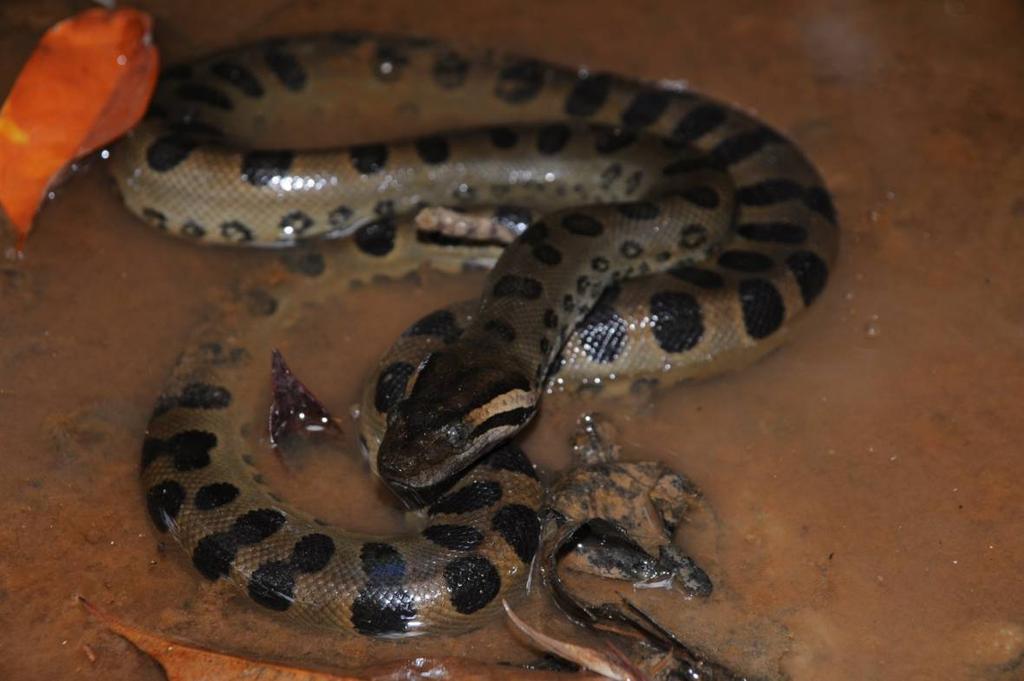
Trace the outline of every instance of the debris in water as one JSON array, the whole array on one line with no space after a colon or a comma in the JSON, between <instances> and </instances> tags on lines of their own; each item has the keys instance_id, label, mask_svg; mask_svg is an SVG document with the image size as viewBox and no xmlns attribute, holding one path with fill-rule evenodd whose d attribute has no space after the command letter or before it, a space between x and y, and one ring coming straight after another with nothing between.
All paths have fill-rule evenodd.
<instances>
[{"instance_id":1,"label":"debris in water","mask_svg":"<svg viewBox=\"0 0 1024 681\"><path fill-rule=\"evenodd\" d=\"M271 444L276 447L287 436L298 433L319 433L330 431L340 434L341 428L322 403L292 372L285 362L280 351L275 348L272 352L272 378L273 400L269 415L269 435Z\"/></svg>"}]
</instances>

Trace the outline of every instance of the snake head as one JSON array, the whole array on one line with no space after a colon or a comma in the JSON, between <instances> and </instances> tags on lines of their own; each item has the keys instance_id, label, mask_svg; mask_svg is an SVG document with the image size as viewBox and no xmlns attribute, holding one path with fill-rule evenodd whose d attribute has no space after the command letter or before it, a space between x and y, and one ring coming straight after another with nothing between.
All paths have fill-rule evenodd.
<instances>
[{"instance_id":1,"label":"snake head","mask_svg":"<svg viewBox=\"0 0 1024 681\"><path fill-rule=\"evenodd\" d=\"M525 374L509 369L484 349L459 350L454 347L429 355L417 372L411 392L388 412L386 429L377 456L377 470L382 480L409 508L418 508L432 502L457 480L458 475L491 449L518 432L532 416L536 409L537 391Z\"/></svg>"}]
</instances>

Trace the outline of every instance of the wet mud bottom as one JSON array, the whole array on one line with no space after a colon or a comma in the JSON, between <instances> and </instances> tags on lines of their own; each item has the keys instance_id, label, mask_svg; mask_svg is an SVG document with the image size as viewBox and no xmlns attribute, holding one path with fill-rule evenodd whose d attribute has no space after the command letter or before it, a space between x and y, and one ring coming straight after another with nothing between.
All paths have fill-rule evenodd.
<instances>
[{"instance_id":1,"label":"wet mud bottom","mask_svg":"<svg viewBox=\"0 0 1024 681\"><path fill-rule=\"evenodd\" d=\"M749 370L621 402L549 399L522 445L546 472L564 469L571 458L566 439L584 406L614 417L626 461L661 461L694 481L714 514L680 525L675 540L715 581L714 595L669 606L652 591L629 593L695 647L747 674L776 679L1019 679L1024 677L1024 513L1018 396L1024 393L1024 272L1017 263L1024 248L1024 46L1019 39L1024 11L1019 3L753 2L687 8L676 2L446 3L442 12L421 3L333 3L257 0L244 3L138 2L157 17L157 40L168 63L270 35L340 29L410 32L646 78L685 79L694 87L753 110L804 147L833 189L843 231L839 267L793 341ZM0 678L160 679L159 668L89 619L73 599L78 594L146 630L250 656L336 669L428 654L518 663L535 657L500 620L465 636L398 643L345 639L278 621L223 584L204 584L175 546L164 544L147 521L137 478L139 446L153 400L191 329L212 300L278 255L200 249L164 237L126 215L98 161L63 187L41 216L25 257L0 260L0 510ZM424 270L413 278L340 292L282 335L280 345L291 366L340 417L354 403L378 355L406 325L437 305L474 295L483 275L448 276ZM267 449L256 457L270 484L311 512L367 531L390 530L402 520L356 456L354 428L346 424L346 451L310 455L290 474ZM6 92L37 37L51 22L88 4L77 0L7 1L0 8L0 91ZM573 629L536 591L516 608L523 618L556 636ZM384 114L345 124L353 139L394 135Z\"/></svg>"}]
</instances>

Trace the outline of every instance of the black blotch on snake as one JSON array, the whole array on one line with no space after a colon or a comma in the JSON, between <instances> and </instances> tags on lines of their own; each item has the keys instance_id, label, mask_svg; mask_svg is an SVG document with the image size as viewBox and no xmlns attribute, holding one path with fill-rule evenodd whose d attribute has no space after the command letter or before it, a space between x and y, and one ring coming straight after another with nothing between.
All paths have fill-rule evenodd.
<instances>
[{"instance_id":1,"label":"black blotch on snake","mask_svg":"<svg viewBox=\"0 0 1024 681\"><path fill-rule=\"evenodd\" d=\"M762 242L778 243L792 245L803 243L807 238L807 229L801 225L793 223L777 221L778 222L746 223L741 224L736 227L736 232L745 239Z\"/></svg>"},{"instance_id":2,"label":"black blotch on snake","mask_svg":"<svg viewBox=\"0 0 1024 681\"><path fill-rule=\"evenodd\" d=\"M360 250L370 255L381 257L391 252L395 247L396 226L394 220L390 218L383 218L361 226L356 232L354 236L355 243Z\"/></svg>"},{"instance_id":3,"label":"black blotch on snake","mask_svg":"<svg viewBox=\"0 0 1024 681\"><path fill-rule=\"evenodd\" d=\"M206 467L210 462L210 450L218 444L217 436L211 432L198 430L187 430L175 434L166 439L147 437L143 443L142 464L143 470L159 456L168 455L172 457L172 464L176 470L183 472L195 470Z\"/></svg>"},{"instance_id":4,"label":"black blotch on snake","mask_svg":"<svg viewBox=\"0 0 1024 681\"><path fill-rule=\"evenodd\" d=\"M180 407L195 409L223 409L230 405L232 398L230 391L224 387L201 382L192 382L184 386L180 393L160 396L154 409L153 416L158 416L173 408Z\"/></svg>"},{"instance_id":5,"label":"black blotch on snake","mask_svg":"<svg viewBox=\"0 0 1024 681\"><path fill-rule=\"evenodd\" d=\"M654 202L642 201L641 202L623 203L617 204L615 207L621 214L628 218L636 220L648 220L656 218L660 215L660 209Z\"/></svg>"},{"instance_id":6,"label":"black blotch on snake","mask_svg":"<svg viewBox=\"0 0 1024 681\"><path fill-rule=\"evenodd\" d=\"M154 525L162 532L168 531L173 521L177 516L186 495L184 488L177 482L172 480L167 480L151 487L147 490L146 497L147 508Z\"/></svg>"},{"instance_id":7,"label":"black blotch on snake","mask_svg":"<svg viewBox=\"0 0 1024 681\"><path fill-rule=\"evenodd\" d=\"M816 186L805 189L804 202L812 210L816 212L835 225L837 218L835 208L829 193L825 188Z\"/></svg>"},{"instance_id":8,"label":"black blotch on snake","mask_svg":"<svg viewBox=\"0 0 1024 681\"><path fill-rule=\"evenodd\" d=\"M241 173L242 179L254 186L265 186L271 183L275 178L279 179L288 172L294 159L294 153L290 151L255 151L244 154L242 158Z\"/></svg>"},{"instance_id":9,"label":"black blotch on snake","mask_svg":"<svg viewBox=\"0 0 1024 681\"><path fill-rule=\"evenodd\" d=\"M725 110L719 106L712 104L704 104L693 109L682 118L672 131L671 138L673 143L681 145L690 144L724 123L727 117Z\"/></svg>"},{"instance_id":10,"label":"black blotch on snake","mask_svg":"<svg viewBox=\"0 0 1024 681\"><path fill-rule=\"evenodd\" d=\"M796 199L801 200L805 199L805 191L802 185L788 179L776 179L764 181L741 187L737 190L736 200L739 204L749 206L763 206L772 205Z\"/></svg>"},{"instance_id":11,"label":"black blotch on snake","mask_svg":"<svg viewBox=\"0 0 1024 681\"><path fill-rule=\"evenodd\" d=\"M549 155L554 154L562 150L567 143L571 135L569 127L563 124L552 124L541 128L538 133L537 142L537 146L538 152L544 155Z\"/></svg>"},{"instance_id":12,"label":"black blotch on snake","mask_svg":"<svg viewBox=\"0 0 1024 681\"><path fill-rule=\"evenodd\" d=\"M429 507L428 512L431 516L441 514L464 514L491 506L501 499L502 491L500 483L493 481L475 481L444 496Z\"/></svg>"},{"instance_id":13,"label":"black blotch on snake","mask_svg":"<svg viewBox=\"0 0 1024 681\"><path fill-rule=\"evenodd\" d=\"M701 208L708 209L712 209L717 208L720 202L720 198L716 190L708 186L701 185L684 189L679 192L679 196Z\"/></svg>"},{"instance_id":14,"label":"black blotch on snake","mask_svg":"<svg viewBox=\"0 0 1024 681\"><path fill-rule=\"evenodd\" d=\"M428 165L436 165L445 162L449 156L449 149L448 144L444 137L436 135L418 139L415 143L416 150L421 159Z\"/></svg>"},{"instance_id":15,"label":"black blotch on snake","mask_svg":"<svg viewBox=\"0 0 1024 681\"><path fill-rule=\"evenodd\" d=\"M367 175L375 173L383 169L386 163L388 156L388 150L385 144L369 144L367 145L358 145L351 147L350 152L351 161L356 170L361 173Z\"/></svg>"},{"instance_id":16,"label":"black blotch on snake","mask_svg":"<svg viewBox=\"0 0 1024 681\"><path fill-rule=\"evenodd\" d=\"M267 65L285 88L293 92L301 90L305 87L307 80L307 74L297 59L291 54L285 51L280 45L272 44L264 53L264 58Z\"/></svg>"},{"instance_id":17,"label":"black blotch on snake","mask_svg":"<svg viewBox=\"0 0 1024 681\"><path fill-rule=\"evenodd\" d=\"M653 294L650 301L650 308L653 325L652 331L660 347L667 352L676 353L690 350L699 343L704 333L703 317L700 305L694 296L684 292L667 291Z\"/></svg>"},{"instance_id":18,"label":"black blotch on snake","mask_svg":"<svg viewBox=\"0 0 1024 681\"><path fill-rule=\"evenodd\" d=\"M526 475L536 480L538 476L532 464L521 449L516 444L508 443L494 450L482 460L482 464L496 470L506 470Z\"/></svg>"},{"instance_id":19,"label":"black blotch on snake","mask_svg":"<svg viewBox=\"0 0 1024 681\"><path fill-rule=\"evenodd\" d=\"M743 161L760 151L768 144L781 142L782 138L773 130L763 126L753 130L744 132L728 138L717 144L708 154L711 160L720 167L725 168Z\"/></svg>"},{"instance_id":20,"label":"black blotch on snake","mask_svg":"<svg viewBox=\"0 0 1024 681\"><path fill-rule=\"evenodd\" d=\"M398 79L409 62L409 55L405 44L401 41L382 41L378 44L374 64L374 75L382 81L393 81Z\"/></svg>"},{"instance_id":21,"label":"black blotch on snake","mask_svg":"<svg viewBox=\"0 0 1024 681\"><path fill-rule=\"evenodd\" d=\"M657 121L663 114L667 108L671 98L671 94L665 90L653 89L648 89L638 92L622 115L622 124L628 128L636 129L646 127Z\"/></svg>"},{"instance_id":22,"label":"black blotch on snake","mask_svg":"<svg viewBox=\"0 0 1024 681\"><path fill-rule=\"evenodd\" d=\"M700 268L685 264L678 264L667 271L670 275L681 280L703 289L710 290L720 289L724 286L725 282L724 278L716 272L709 270Z\"/></svg>"},{"instance_id":23,"label":"black blotch on snake","mask_svg":"<svg viewBox=\"0 0 1024 681\"><path fill-rule=\"evenodd\" d=\"M583 213L570 213L563 216L561 223L562 227L573 234L581 236L596 237L603 233L603 225L596 219Z\"/></svg>"},{"instance_id":24,"label":"black blotch on snake","mask_svg":"<svg viewBox=\"0 0 1024 681\"><path fill-rule=\"evenodd\" d=\"M510 343L514 342L517 336L516 329L507 323L497 319L491 319L486 322L484 326L485 331L505 342Z\"/></svg>"},{"instance_id":25,"label":"black blotch on snake","mask_svg":"<svg viewBox=\"0 0 1024 681\"><path fill-rule=\"evenodd\" d=\"M593 308L576 330L583 352L593 361L599 363L609 363L616 360L625 346L628 332L628 323L609 305L599 301Z\"/></svg>"},{"instance_id":26,"label":"black blotch on snake","mask_svg":"<svg viewBox=\"0 0 1024 681\"><path fill-rule=\"evenodd\" d=\"M221 60L214 63L210 66L211 72L216 76L234 86L245 95L251 97L260 97L265 93L261 84L254 74L246 67L236 62L228 60Z\"/></svg>"},{"instance_id":27,"label":"black blotch on snake","mask_svg":"<svg viewBox=\"0 0 1024 681\"><path fill-rule=\"evenodd\" d=\"M193 502L195 509L206 511L218 508L234 501L240 495L240 490L233 484L226 482L219 482L205 485L196 492Z\"/></svg>"},{"instance_id":28,"label":"black blotch on snake","mask_svg":"<svg viewBox=\"0 0 1024 681\"><path fill-rule=\"evenodd\" d=\"M528 59L516 61L506 65L500 70L495 89L495 93L497 97L511 104L519 104L533 99L539 92L544 84L545 68L539 61Z\"/></svg>"},{"instance_id":29,"label":"black blotch on snake","mask_svg":"<svg viewBox=\"0 0 1024 681\"><path fill-rule=\"evenodd\" d=\"M705 171L714 167L706 157L694 157L692 158L683 158L672 162L663 168L662 173L666 176L683 175L696 172Z\"/></svg>"},{"instance_id":30,"label":"black blotch on snake","mask_svg":"<svg viewBox=\"0 0 1024 681\"><path fill-rule=\"evenodd\" d=\"M510 128L504 127L494 127L489 132L492 144L497 148L506 149L514 147L518 142L518 133Z\"/></svg>"},{"instance_id":31,"label":"black blotch on snake","mask_svg":"<svg viewBox=\"0 0 1024 681\"><path fill-rule=\"evenodd\" d=\"M547 308L544 312L543 319L543 323L546 328L551 329L555 328L558 324L559 319L557 314L552 308Z\"/></svg>"},{"instance_id":32,"label":"black blotch on snake","mask_svg":"<svg viewBox=\"0 0 1024 681\"><path fill-rule=\"evenodd\" d=\"M192 556L194 566L208 579L213 580L230 574L231 564L234 560L240 547L254 545L275 534L286 523L286 518L279 510L262 508L250 511L237 518L227 531L214 533L205 537L198 542Z\"/></svg>"},{"instance_id":33,"label":"black blotch on snake","mask_svg":"<svg viewBox=\"0 0 1024 681\"><path fill-rule=\"evenodd\" d=\"M540 243L533 246L531 250L532 254L537 260L546 265L553 266L560 264L562 260L562 254L557 248L547 243Z\"/></svg>"},{"instance_id":34,"label":"black blotch on snake","mask_svg":"<svg viewBox=\"0 0 1024 681\"><path fill-rule=\"evenodd\" d=\"M400 585L405 578L406 564L404 559L395 547L385 543L368 542L361 547L360 556L363 570L367 577L366 583L353 602L351 621L356 630L367 635L399 634L406 631L408 623L417 616L414 597Z\"/></svg>"},{"instance_id":35,"label":"black blotch on snake","mask_svg":"<svg viewBox=\"0 0 1024 681\"><path fill-rule=\"evenodd\" d=\"M538 548L540 533L540 526L536 511L524 505L518 504L510 504L499 509L492 518L492 529L498 532L505 540L524 564L529 564Z\"/></svg>"},{"instance_id":36,"label":"black blotch on snake","mask_svg":"<svg viewBox=\"0 0 1024 681\"><path fill-rule=\"evenodd\" d=\"M453 560L444 567L444 578L450 592L450 601L457 612L468 615L480 610L493 600L500 590L501 581L498 571L490 561L480 556L465 556Z\"/></svg>"},{"instance_id":37,"label":"black blotch on snake","mask_svg":"<svg viewBox=\"0 0 1024 681\"><path fill-rule=\"evenodd\" d=\"M828 267L824 260L814 253L809 251L797 251L786 258L787 265L797 281L805 305L810 305L825 287L828 277Z\"/></svg>"},{"instance_id":38,"label":"black blotch on snake","mask_svg":"<svg viewBox=\"0 0 1024 681\"><path fill-rule=\"evenodd\" d=\"M604 104L607 99L611 85L611 77L606 74L588 74L577 79L566 101L565 110L568 115L579 117L589 117L596 113Z\"/></svg>"},{"instance_id":39,"label":"black blotch on snake","mask_svg":"<svg viewBox=\"0 0 1024 681\"><path fill-rule=\"evenodd\" d=\"M531 245L535 245L543 243L549 236L549 230L547 225L544 221L540 221L531 224L521 236L519 240L523 243Z\"/></svg>"},{"instance_id":40,"label":"black blotch on snake","mask_svg":"<svg viewBox=\"0 0 1024 681\"><path fill-rule=\"evenodd\" d=\"M436 336L442 338L445 343L451 343L461 335L462 330L457 327L454 314L448 310L438 310L423 317L408 328L402 335L407 336Z\"/></svg>"},{"instance_id":41,"label":"black blotch on snake","mask_svg":"<svg viewBox=\"0 0 1024 681\"><path fill-rule=\"evenodd\" d=\"M636 141L637 135L633 132L617 128L601 127L596 129L595 133L595 150L600 154L608 154L613 153L631 145Z\"/></svg>"},{"instance_id":42,"label":"black blotch on snake","mask_svg":"<svg viewBox=\"0 0 1024 681\"><path fill-rule=\"evenodd\" d=\"M785 308L783 298L775 286L769 281L762 279L749 279L740 283L739 293L744 323L748 335L756 339L761 339L770 335L780 328L785 318Z\"/></svg>"},{"instance_id":43,"label":"black blotch on snake","mask_svg":"<svg viewBox=\"0 0 1024 681\"><path fill-rule=\"evenodd\" d=\"M427 527L422 532L423 536L434 543L450 550L471 550L477 547L484 539L484 535L477 529L471 526L450 524L441 524Z\"/></svg>"},{"instance_id":44,"label":"black blotch on snake","mask_svg":"<svg viewBox=\"0 0 1024 681\"><path fill-rule=\"evenodd\" d=\"M529 277L508 274L501 277L494 285L492 292L495 297L516 297L531 300L539 298L543 291L543 287L540 281Z\"/></svg>"},{"instance_id":45,"label":"black blotch on snake","mask_svg":"<svg viewBox=\"0 0 1024 681\"><path fill-rule=\"evenodd\" d=\"M152 170L159 172L169 171L185 160L198 144L195 140L187 136L172 133L168 135L164 135L155 140L146 151L146 157L147 163Z\"/></svg>"},{"instance_id":46,"label":"black blotch on snake","mask_svg":"<svg viewBox=\"0 0 1024 681\"><path fill-rule=\"evenodd\" d=\"M260 565L250 576L247 589L250 598L258 604L269 609L277 611L285 611L290 607L294 600L295 579L293 566L283 561L269 561Z\"/></svg>"},{"instance_id":47,"label":"black blotch on snake","mask_svg":"<svg viewBox=\"0 0 1024 681\"><path fill-rule=\"evenodd\" d=\"M740 272L751 273L767 271L773 267L774 263L771 257L758 252L735 250L729 250L720 254L718 258L718 264L722 267Z\"/></svg>"},{"instance_id":48,"label":"black blotch on snake","mask_svg":"<svg viewBox=\"0 0 1024 681\"><path fill-rule=\"evenodd\" d=\"M307 574L318 572L325 568L335 553L336 549L333 539L325 534L313 533L304 536L296 542L292 552L291 563L298 571Z\"/></svg>"},{"instance_id":49,"label":"black blotch on snake","mask_svg":"<svg viewBox=\"0 0 1024 681\"><path fill-rule=\"evenodd\" d=\"M381 542L367 542L361 547L360 558L363 570L369 582L377 584L400 584L405 577L406 567L406 562L397 548L389 544Z\"/></svg>"}]
</instances>

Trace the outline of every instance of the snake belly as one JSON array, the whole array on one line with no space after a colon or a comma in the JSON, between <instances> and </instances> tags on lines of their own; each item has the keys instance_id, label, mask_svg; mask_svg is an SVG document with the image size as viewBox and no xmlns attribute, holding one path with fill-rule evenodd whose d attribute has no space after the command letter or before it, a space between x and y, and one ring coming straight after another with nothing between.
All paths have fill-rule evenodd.
<instances>
[{"instance_id":1,"label":"snake belly","mask_svg":"<svg viewBox=\"0 0 1024 681\"><path fill-rule=\"evenodd\" d=\"M495 220L530 226L500 254L479 301L436 312L410 327L383 362L366 390L360 434L377 470L406 503L426 506L427 528L401 537L365 537L324 525L278 499L253 478L242 431L252 358L288 300L260 312L258 322L217 321L197 332L158 403L144 444L142 477L149 511L157 527L177 539L205 578L230 578L264 607L355 634L393 637L474 629L524 583L537 545L541 487L526 456L507 440L531 419L543 390L649 385L716 373L748 363L780 344L794 319L823 291L839 236L832 202L817 172L790 141L744 113L696 94L489 52L476 55L424 40L356 34L264 42L166 72L154 103L154 115L117 149L110 167L129 209L169 233L202 242L284 246L313 236L351 237L344 265L355 271L398 268L418 260L472 259L473 248L412 234L400 221L425 206L494 211ZM323 125L338 125L351 110L384 111L406 130L405 142L361 144L337 150L300 151L292 114L310 110ZM270 139L274 150L238 150ZM462 132L436 134L442 125Z\"/></svg>"}]
</instances>

